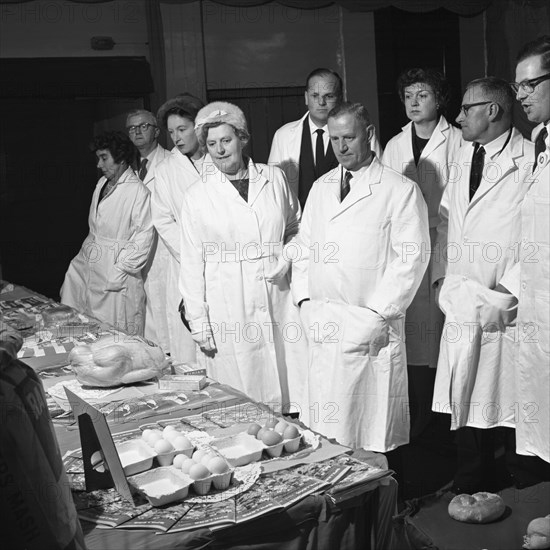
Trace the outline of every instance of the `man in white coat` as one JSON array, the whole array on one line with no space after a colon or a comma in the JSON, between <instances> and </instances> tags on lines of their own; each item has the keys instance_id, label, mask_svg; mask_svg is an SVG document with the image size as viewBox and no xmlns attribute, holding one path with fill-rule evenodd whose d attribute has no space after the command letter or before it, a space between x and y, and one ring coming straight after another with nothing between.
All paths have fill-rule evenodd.
<instances>
[{"instance_id":1,"label":"man in white coat","mask_svg":"<svg viewBox=\"0 0 550 550\"><path fill-rule=\"evenodd\" d=\"M337 166L338 163L329 142L327 123L329 111L343 100L343 84L340 76L335 71L325 68L317 68L308 75L304 94L305 104L308 110L299 120L288 123L278 129L273 138L268 164L277 166L282 169L293 192L298 196L302 210L314 181ZM371 147L380 159L381 150L373 132Z\"/></svg>"},{"instance_id":2,"label":"man in white coat","mask_svg":"<svg viewBox=\"0 0 550 550\"><path fill-rule=\"evenodd\" d=\"M494 460L496 437L502 437L506 446L509 474L516 476L514 430L516 423L514 401L514 355L517 350L517 335L513 327L505 327L515 318L517 301L513 296L500 292L498 285L517 260L515 253L520 236L520 210L533 155L533 147L512 125L513 94L507 82L493 77L471 81L466 89L457 121L461 127L464 140L468 142L457 153L441 203L437 240L433 263L432 279L439 288L439 304L446 317L441 343L433 400L433 410L451 414L451 430L457 430L457 469L454 479L453 491L470 493L494 489L494 484L505 480L490 479L496 474Z\"/></svg>"},{"instance_id":3,"label":"man in white coat","mask_svg":"<svg viewBox=\"0 0 550 550\"><path fill-rule=\"evenodd\" d=\"M532 138L535 144L535 151L531 159L533 166L526 194L521 207L521 242L519 248L519 262L509 276L502 281L502 285L513 293L519 299L518 310L519 354L515 369L515 401L518 405L519 416L516 431L516 449L519 454L541 458L534 480L549 480L550 446L550 275L550 65L550 36L546 35L526 44L518 54L514 88L516 95L530 121L539 124L533 129Z\"/></svg>"},{"instance_id":4,"label":"man in white coat","mask_svg":"<svg viewBox=\"0 0 550 550\"><path fill-rule=\"evenodd\" d=\"M166 279L165 275L169 258L169 253L156 231L147 264L142 272L144 279L144 287L146 296L145 337L159 345L165 352L169 352L168 326L166 319ZM157 165L170 154L157 142L160 132L155 116L147 110L140 109L127 113L126 128L130 139L138 151L140 156L137 166L137 176L152 194L155 182L155 170Z\"/></svg>"},{"instance_id":5,"label":"man in white coat","mask_svg":"<svg viewBox=\"0 0 550 550\"><path fill-rule=\"evenodd\" d=\"M417 185L407 178L380 163L371 150L370 143L374 129L366 109L361 104L344 102L331 111L328 120L330 139L340 165L314 183L303 214L293 266L292 290L310 339L309 367L310 383L310 426L326 436L335 438L342 444L382 452L389 451L408 442L409 430L407 379L404 327L405 313L417 290L428 264L430 245L427 208Z\"/></svg>"}]
</instances>

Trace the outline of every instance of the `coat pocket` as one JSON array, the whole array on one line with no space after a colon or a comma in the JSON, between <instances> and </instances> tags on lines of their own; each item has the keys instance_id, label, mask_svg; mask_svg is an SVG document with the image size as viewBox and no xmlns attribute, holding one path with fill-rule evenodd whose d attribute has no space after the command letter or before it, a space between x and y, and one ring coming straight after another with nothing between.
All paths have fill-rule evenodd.
<instances>
[{"instance_id":1,"label":"coat pocket","mask_svg":"<svg viewBox=\"0 0 550 550\"><path fill-rule=\"evenodd\" d=\"M128 274L117 268L114 264L109 271L109 274L107 280L105 284L105 291L110 292L119 292L127 288Z\"/></svg>"}]
</instances>

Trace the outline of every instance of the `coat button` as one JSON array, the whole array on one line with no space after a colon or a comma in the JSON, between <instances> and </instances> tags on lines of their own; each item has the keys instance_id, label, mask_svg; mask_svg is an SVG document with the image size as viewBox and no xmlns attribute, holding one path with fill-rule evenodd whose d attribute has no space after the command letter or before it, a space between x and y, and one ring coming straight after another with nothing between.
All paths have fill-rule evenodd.
<instances>
[{"instance_id":1,"label":"coat button","mask_svg":"<svg viewBox=\"0 0 550 550\"><path fill-rule=\"evenodd\" d=\"M527 284L525 282L521 284L522 291L523 289L524 291L527 287Z\"/></svg>"}]
</instances>

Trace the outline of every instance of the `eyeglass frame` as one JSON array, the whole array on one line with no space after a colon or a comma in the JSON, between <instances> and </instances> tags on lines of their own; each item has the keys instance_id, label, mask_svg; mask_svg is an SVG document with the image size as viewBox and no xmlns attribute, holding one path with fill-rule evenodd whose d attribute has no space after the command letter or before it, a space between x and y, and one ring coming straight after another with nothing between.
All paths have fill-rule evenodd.
<instances>
[{"instance_id":1,"label":"eyeglass frame","mask_svg":"<svg viewBox=\"0 0 550 550\"><path fill-rule=\"evenodd\" d=\"M150 127L157 128L157 126L153 124L145 122L140 124L127 127L126 129L129 134L131 133L135 133L137 130L137 128L140 128L141 132L146 132L149 128Z\"/></svg>"},{"instance_id":2,"label":"eyeglass frame","mask_svg":"<svg viewBox=\"0 0 550 550\"><path fill-rule=\"evenodd\" d=\"M465 118L466 116L467 118L469 109L476 106L487 105L492 103L496 103L495 101L491 100L487 101L468 104L464 104L460 106L459 114L464 114Z\"/></svg>"},{"instance_id":3,"label":"eyeglass frame","mask_svg":"<svg viewBox=\"0 0 550 550\"><path fill-rule=\"evenodd\" d=\"M531 79L526 79L518 83L514 82L509 83L515 93L517 94L521 88L524 92L529 94L534 92L536 87L541 83L546 80L550 80L550 73Z\"/></svg>"}]
</instances>

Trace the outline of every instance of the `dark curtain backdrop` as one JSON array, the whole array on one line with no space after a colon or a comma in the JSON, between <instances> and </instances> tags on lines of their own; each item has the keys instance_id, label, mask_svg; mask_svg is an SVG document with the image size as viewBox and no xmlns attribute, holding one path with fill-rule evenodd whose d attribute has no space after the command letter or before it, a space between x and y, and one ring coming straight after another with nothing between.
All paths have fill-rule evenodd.
<instances>
[{"instance_id":1,"label":"dark curtain backdrop","mask_svg":"<svg viewBox=\"0 0 550 550\"><path fill-rule=\"evenodd\" d=\"M298 9L316 9L338 4L351 11L367 12L392 6L407 11L416 12L431 11L439 8L443 8L460 15L474 15L483 11L493 0L338 0L334 1L320 0L277 0L278 4ZM230 6L253 7L269 3L274 0L211 0L216 3ZM146 4L154 4L158 2L175 3L189 3L199 0L147 0ZM103 3L111 0L68 0L77 3ZM0 4L19 3L25 3L33 0L0 0Z\"/></svg>"}]
</instances>

